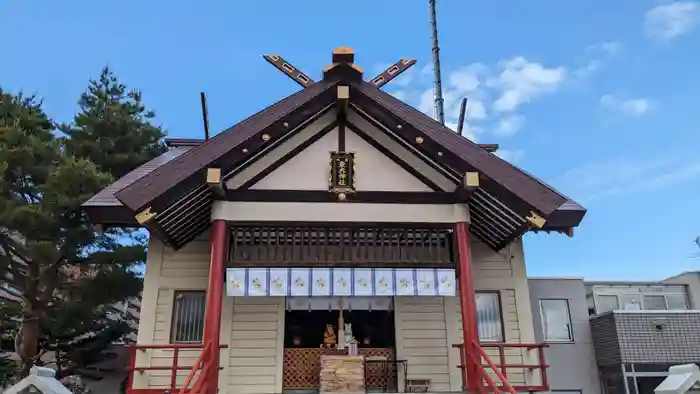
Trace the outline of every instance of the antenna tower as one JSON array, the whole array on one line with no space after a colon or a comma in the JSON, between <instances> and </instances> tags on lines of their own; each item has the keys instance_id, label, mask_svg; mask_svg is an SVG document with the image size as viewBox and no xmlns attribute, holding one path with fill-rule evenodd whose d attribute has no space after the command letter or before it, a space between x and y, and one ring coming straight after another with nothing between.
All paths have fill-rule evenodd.
<instances>
[{"instance_id":1,"label":"antenna tower","mask_svg":"<svg viewBox=\"0 0 700 394\"><path fill-rule=\"evenodd\" d=\"M433 58L434 80L434 96L435 110L437 119L441 124L445 125L444 112L444 101L442 92L441 73L439 55L438 32L437 28L436 7L436 0L429 0L430 12L430 21L432 33L432 41L433 45L432 50Z\"/></svg>"}]
</instances>

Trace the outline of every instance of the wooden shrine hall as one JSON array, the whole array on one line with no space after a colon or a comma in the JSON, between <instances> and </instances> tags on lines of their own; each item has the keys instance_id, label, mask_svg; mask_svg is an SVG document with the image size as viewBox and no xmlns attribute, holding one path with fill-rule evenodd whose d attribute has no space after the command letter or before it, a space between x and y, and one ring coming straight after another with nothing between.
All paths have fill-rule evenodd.
<instances>
[{"instance_id":1,"label":"wooden shrine hall","mask_svg":"<svg viewBox=\"0 0 700 394\"><path fill-rule=\"evenodd\" d=\"M113 183L82 205L93 223L100 226L138 226L148 229L150 237L137 345L133 347L129 394L204 393L268 394L320 392L485 392L548 391L543 345L535 342L521 236L530 231L557 232L571 236L587 212L579 204L494 154L497 145L477 145L381 89L416 62L403 58L372 79L366 78L351 48L335 48L331 61L317 82L278 55L264 55L267 61L302 87L299 91L212 137L204 140L170 139L168 151Z\"/></svg>"}]
</instances>

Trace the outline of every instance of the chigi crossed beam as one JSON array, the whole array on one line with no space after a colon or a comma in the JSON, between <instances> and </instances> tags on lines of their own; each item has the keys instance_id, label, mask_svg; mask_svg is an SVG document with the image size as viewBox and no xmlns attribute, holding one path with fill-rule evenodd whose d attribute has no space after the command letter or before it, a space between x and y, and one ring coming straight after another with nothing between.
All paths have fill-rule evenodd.
<instances>
[{"instance_id":1,"label":"chigi crossed beam","mask_svg":"<svg viewBox=\"0 0 700 394\"><path fill-rule=\"evenodd\" d=\"M299 70L294 66L279 55L274 55L266 54L262 57L280 71L299 84L303 87L308 87L315 83L308 75L304 73Z\"/></svg>"},{"instance_id":2,"label":"chigi crossed beam","mask_svg":"<svg viewBox=\"0 0 700 394\"><path fill-rule=\"evenodd\" d=\"M302 72L289 62L280 56L273 54L266 54L262 57L280 71L303 87L308 87L315 83L308 75ZM377 88L380 88L388 83L400 75L416 63L416 59L408 59L402 58L372 79L369 82Z\"/></svg>"}]
</instances>

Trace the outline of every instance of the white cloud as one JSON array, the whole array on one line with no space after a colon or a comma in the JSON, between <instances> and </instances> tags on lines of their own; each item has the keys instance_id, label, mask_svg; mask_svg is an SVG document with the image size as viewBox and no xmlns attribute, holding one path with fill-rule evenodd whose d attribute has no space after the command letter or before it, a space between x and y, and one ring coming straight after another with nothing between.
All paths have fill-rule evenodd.
<instances>
[{"instance_id":1,"label":"white cloud","mask_svg":"<svg viewBox=\"0 0 700 394\"><path fill-rule=\"evenodd\" d=\"M477 134L478 128L476 131L475 128L469 127L469 125L465 122L462 132L462 135L467 138L474 142L477 142ZM446 121L445 126L451 129L456 132L458 129L458 124L455 122L447 122Z\"/></svg>"},{"instance_id":2,"label":"white cloud","mask_svg":"<svg viewBox=\"0 0 700 394\"><path fill-rule=\"evenodd\" d=\"M513 112L521 105L532 101L542 95L556 90L564 81L566 76L566 69L562 67L548 68L539 63L532 62L523 57L518 56L501 63L502 70L500 74L490 80L489 84L501 92L494 104L494 110L501 112Z\"/></svg>"},{"instance_id":3,"label":"white cloud","mask_svg":"<svg viewBox=\"0 0 700 394\"><path fill-rule=\"evenodd\" d=\"M516 150L500 149L494 153L500 157L504 160L512 164L516 164L524 159L525 153L523 150Z\"/></svg>"},{"instance_id":4,"label":"white cloud","mask_svg":"<svg viewBox=\"0 0 700 394\"><path fill-rule=\"evenodd\" d=\"M597 44L588 46L585 50L585 64L573 70L572 75L580 79L587 77L595 72L600 70L610 59L618 55L622 50L622 44L617 41L606 41Z\"/></svg>"},{"instance_id":5,"label":"white cloud","mask_svg":"<svg viewBox=\"0 0 700 394\"><path fill-rule=\"evenodd\" d=\"M653 103L649 98L642 98L620 99L610 94L607 94L601 97L600 102L602 106L629 116L639 116L646 113L652 109Z\"/></svg>"},{"instance_id":6,"label":"white cloud","mask_svg":"<svg viewBox=\"0 0 700 394\"><path fill-rule=\"evenodd\" d=\"M588 61L585 65L574 70L572 74L579 78L584 78L597 71L602 67L601 61L596 59Z\"/></svg>"},{"instance_id":7,"label":"white cloud","mask_svg":"<svg viewBox=\"0 0 700 394\"><path fill-rule=\"evenodd\" d=\"M407 101L409 98L410 93L408 91L404 90L396 90L394 91L388 92L398 99L402 101Z\"/></svg>"},{"instance_id":8,"label":"white cloud","mask_svg":"<svg viewBox=\"0 0 700 394\"><path fill-rule=\"evenodd\" d=\"M465 134L469 139L474 139L485 130L491 130L493 134L502 137L511 136L521 129L525 122L525 117L515 111L523 105L531 102L545 94L556 90L565 80L566 71L565 67L549 67L521 56L516 56L489 66L481 63L472 63L447 73L443 74L443 96L446 123L456 125L459 116L461 100L468 97L465 127ZM435 108L433 87L424 78L420 81L424 87L420 90L412 89L406 86L397 86L398 90L394 90L393 95L412 104L425 113L435 117ZM424 67L420 74L426 73L431 69Z\"/></svg>"},{"instance_id":9,"label":"white cloud","mask_svg":"<svg viewBox=\"0 0 700 394\"><path fill-rule=\"evenodd\" d=\"M592 45L586 48L586 52L594 53L600 53L608 55L617 55L622 49L622 44L617 41L605 41L607 42L602 42L598 44Z\"/></svg>"},{"instance_id":10,"label":"white cloud","mask_svg":"<svg viewBox=\"0 0 700 394\"><path fill-rule=\"evenodd\" d=\"M519 115L509 115L499 120L496 126L493 130L494 134L501 136L509 136L514 134L524 125L525 121L524 117Z\"/></svg>"},{"instance_id":11,"label":"white cloud","mask_svg":"<svg viewBox=\"0 0 700 394\"><path fill-rule=\"evenodd\" d=\"M657 6L646 12L644 23L645 32L649 38L659 41L669 41L686 34L693 30L697 25L700 18L700 6L697 2L685 1L675 1L667 4Z\"/></svg>"},{"instance_id":12,"label":"white cloud","mask_svg":"<svg viewBox=\"0 0 700 394\"><path fill-rule=\"evenodd\" d=\"M654 158L639 158L617 157L606 160L588 163L570 170L565 174L563 180L569 190L575 191L584 200L593 201L620 195L643 192L651 192L665 188L684 181L700 177L700 162L694 154L668 154Z\"/></svg>"}]
</instances>

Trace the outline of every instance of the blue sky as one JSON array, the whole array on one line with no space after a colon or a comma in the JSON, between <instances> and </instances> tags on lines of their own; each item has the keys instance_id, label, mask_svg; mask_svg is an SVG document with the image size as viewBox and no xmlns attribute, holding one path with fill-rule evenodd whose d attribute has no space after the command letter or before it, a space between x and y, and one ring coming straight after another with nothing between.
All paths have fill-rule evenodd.
<instances>
[{"instance_id":1,"label":"blue sky","mask_svg":"<svg viewBox=\"0 0 700 394\"><path fill-rule=\"evenodd\" d=\"M590 279L655 279L700 267L692 239L700 233L698 202L700 191L700 88L700 3L689 1L621 0L610 3L583 1L438 1L438 17L448 122L455 123L458 99L469 97L468 134L480 143L500 143L502 155L585 205L590 211L573 239L560 235L527 235L525 244L528 274L542 276L584 276ZM109 64L126 84L142 89L147 104L157 111L158 119L173 137L202 137L198 92L207 92L212 130L221 130L297 90L297 86L262 60L262 53L278 53L315 78L329 62L332 48L345 44L356 49L356 60L370 75L402 57L419 59L413 70L386 88L410 103L430 113L430 35L427 0L383 1L358 0L331 7L332 2L315 0L294 3L269 0L199 2L178 0L166 2L75 2L3 1L0 34L5 37L0 65L0 83L6 89L40 93L51 116L67 122L75 112L78 95L105 64Z\"/></svg>"}]
</instances>

